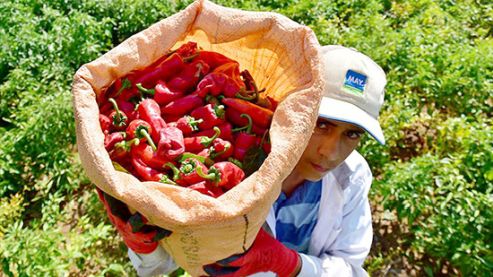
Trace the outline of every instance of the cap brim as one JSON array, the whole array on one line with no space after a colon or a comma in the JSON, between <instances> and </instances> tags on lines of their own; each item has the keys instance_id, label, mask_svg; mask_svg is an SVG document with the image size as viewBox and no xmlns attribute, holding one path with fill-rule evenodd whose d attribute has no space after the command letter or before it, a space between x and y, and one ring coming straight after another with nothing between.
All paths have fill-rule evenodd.
<instances>
[{"instance_id":1,"label":"cap brim","mask_svg":"<svg viewBox=\"0 0 493 277\"><path fill-rule=\"evenodd\" d=\"M335 99L326 97L322 97L319 112L319 116L328 119L340 121L350 123L356 125L360 127L366 131L374 138L383 145L385 144L385 139L382 130L378 121L370 115L361 109L354 105L350 103Z\"/></svg>"}]
</instances>

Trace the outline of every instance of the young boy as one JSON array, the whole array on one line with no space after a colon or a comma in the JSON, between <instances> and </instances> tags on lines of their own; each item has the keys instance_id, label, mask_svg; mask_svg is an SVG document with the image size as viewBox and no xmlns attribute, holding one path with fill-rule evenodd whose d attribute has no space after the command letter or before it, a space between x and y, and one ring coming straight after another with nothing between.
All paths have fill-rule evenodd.
<instances>
[{"instance_id":1,"label":"young boy","mask_svg":"<svg viewBox=\"0 0 493 277\"><path fill-rule=\"evenodd\" d=\"M371 247L372 235L372 225L368 194L372 180L372 176L368 165L362 156L355 150L365 131L384 145L384 137L377 119L383 102L386 79L384 71L368 57L354 50L340 46L324 46L322 50L322 60L325 66L323 74L327 84L321 103L317 123L307 147L293 171L283 182L281 194L273 206L266 222L272 235L261 229L250 249L244 253L227 258L210 265L204 266L204 270L211 275L246 276L261 272L273 272L280 276L367 276L362 265ZM151 275L167 273L176 268L171 258L159 247L151 254L137 254L129 249L129 256L139 275Z\"/></svg>"}]
</instances>

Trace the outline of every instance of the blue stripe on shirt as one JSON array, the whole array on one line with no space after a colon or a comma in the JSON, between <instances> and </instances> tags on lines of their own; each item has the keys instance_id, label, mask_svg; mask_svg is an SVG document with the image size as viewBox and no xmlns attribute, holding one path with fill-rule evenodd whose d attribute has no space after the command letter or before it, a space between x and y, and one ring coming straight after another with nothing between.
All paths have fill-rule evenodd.
<instances>
[{"instance_id":1,"label":"blue stripe on shirt","mask_svg":"<svg viewBox=\"0 0 493 277\"><path fill-rule=\"evenodd\" d=\"M318 213L321 194L321 180L316 182L306 181L292 192L289 199L283 192L274 204L274 208L276 215L276 235L278 240L288 247L302 253L307 253L312 232L318 218Z\"/></svg>"}]
</instances>

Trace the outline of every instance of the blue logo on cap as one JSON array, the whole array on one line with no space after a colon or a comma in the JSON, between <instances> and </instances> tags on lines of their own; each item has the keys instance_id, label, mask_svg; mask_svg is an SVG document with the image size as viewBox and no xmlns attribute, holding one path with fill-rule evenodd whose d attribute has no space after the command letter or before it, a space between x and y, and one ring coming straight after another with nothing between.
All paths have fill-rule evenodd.
<instances>
[{"instance_id":1,"label":"blue logo on cap","mask_svg":"<svg viewBox=\"0 0 493 277\"><path fill-rule=\"evenodd\" d=\"M362 96L365 88L367 78L368 77L364 75L351 70L348 70L346 74L346 75L343 88L347 91Z\"/></svg>"}]
</instances>

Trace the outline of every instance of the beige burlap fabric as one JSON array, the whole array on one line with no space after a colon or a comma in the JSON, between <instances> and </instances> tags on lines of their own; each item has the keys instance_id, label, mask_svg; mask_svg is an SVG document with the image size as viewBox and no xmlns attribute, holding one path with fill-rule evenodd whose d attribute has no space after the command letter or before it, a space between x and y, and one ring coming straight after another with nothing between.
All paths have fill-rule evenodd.
<instances>
[{"instance_id":1,"label":"beige burlap fabric","mask_svg":"<svg viewBox=\"0 0 493 277\"><path fill-rule=\"evenodd\" d=\"M275 13L251 12L222 7L207 1L196 1L184 10L155 24L130 38L98 59L81 67L75 75L72 90L76 124L78 149L83 167L91 180L101 189L124 202L147 217L151 223L173 231L171 236L161 241L161 245L170 253L178 264L193 275L203 274L202 265L242 252L250 246L264 221L272 204L280 192L282 180L291 172L309 140L316 117L322 89L317 39L311 30ZM96 97L116 79L126 75L132 70L145 67L162 56L170 49L174 49L188 40L196 41L202 49L216 51L238 61L242 69L249 69L260 88L266 88L266 93L281 102L274 116L271 129L272 151L259 170L221 197L215 199L185 188L154 182L141 182L133 176L115 170L103 143L104 137L99 124Z\"/></svg>"}]
</instances>

